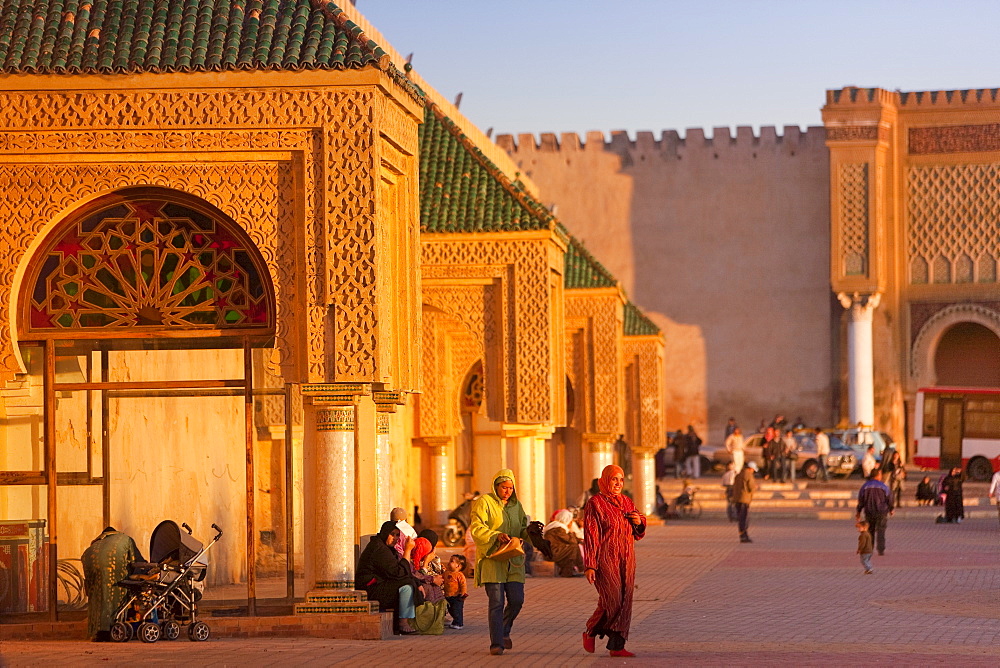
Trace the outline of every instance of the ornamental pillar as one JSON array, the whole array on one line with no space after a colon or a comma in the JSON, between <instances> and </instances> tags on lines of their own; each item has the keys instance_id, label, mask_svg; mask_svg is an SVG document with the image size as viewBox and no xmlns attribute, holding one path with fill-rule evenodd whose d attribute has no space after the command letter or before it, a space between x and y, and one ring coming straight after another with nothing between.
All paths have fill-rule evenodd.
<instances>
[{"instance_id":1,"label":"ornamental pillar","mask_svg":"<svg viewBox=\"0 0 1000 668\"><path fill-rule=\"evenodd\" d=\"M375 474L374 479L374 498L373 503L378 526L389 519L391 510L394 506L392 496L392 486L391 415L395 413L397 406L405 404L405 392L375 392L373 396L376 407L376 439L374 457Z\"/></svg>"},{"instance_id":2,"label":"ornamental pillar","mask_svg":"<svg viewBox=\"0 0 1000 668\"><path fill-rule=\"evenodd\" d=\"M503 427L503 436L514 441L515 464L509 466L515 474L518 498L527 515L533 520L539 520L544 522L547 518L548 498L546 442L554 432L554 427L539 425L524 425L510 424Z\"/></svg>"},{"instance_id":3,"label":"ornamental pillar","mask_svg":"<svg viewBox=\"0 0 1000 668\"><path fill-rule=\"evenodd\" d=\"M348 589L354 587L355 513L355 409L353 393L338 393L336 386L307 386L302 387L305 397L306 428L303 456L303 469L305 473L304 514L306 519L304 554L308 589Z\"/></svg>"},{"instance_id":4,"label":"ornamental pillar","mask_svg":"<svg viewBox=\"0 0 1000 668\"><path fill-rule=\"evenodd\" d=\"M455 506L455 468L453 458L453 436L429 436L414 439L414 444L426 448L429 458L430 484L429 504L427 512L422 513L425 525L441 527L447 524L447 517Z\"/></svg>"},{"instance_id":5,"label":"ornamental pillar","mask_svg":"<svg viewBox=\"0 0 1000 668\"><path fill-rule=\"evenodd\" d=\"M634 503L640 512L647 515L651 514L655 508L656 496L655 461L655 451L632 448L633 489Z\"/></svg>"},{"instance_id":6,"label":"ornamental pillar","mask_svg":"<svg viewBox=\"0 0 1000 668\"><path fill-rule=\"evenodd\" d=\"M880 301L881 294L877 292L866 295L855 293L851 295L842 292L838 294L838 299L843 307L848 310L847 336L848 360L848 403L849 421L852 427L860 423L870 428L874 425L873 339L873 313Z\"/></svg>"},{"instance_id":7,"label":"ornamental pillar","mask_svg":"<svg viewBox=\"0 0 1000 668\"><path fill-rule=\"evenodd\" d=\"M605 467L614 463L613 458L613 435L605 433L589 433L583 435L584 460L589 462L589 473L586 477L585 488L589 488L592 480L600 477Z\"/></svg>"}]
</instances>

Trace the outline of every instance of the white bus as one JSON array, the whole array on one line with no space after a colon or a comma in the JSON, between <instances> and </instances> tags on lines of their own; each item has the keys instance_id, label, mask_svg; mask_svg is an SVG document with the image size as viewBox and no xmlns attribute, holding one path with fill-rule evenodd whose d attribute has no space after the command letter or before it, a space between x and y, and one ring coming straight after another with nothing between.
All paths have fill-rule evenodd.
<instances>
[{"instance_id":1,"label":"white bus","mask_svg":"<svg viewBox=\"0 0 1000 668\"><path fill-rule=\"evenodd\" d=\"M983 481L989 480L993 473L1000 468L1000 389L947 387L920 388L916 395L913 463L923 468L934 469L949 469L956 466L964 467L970 479Z\"/></svg>"}]
</instances>

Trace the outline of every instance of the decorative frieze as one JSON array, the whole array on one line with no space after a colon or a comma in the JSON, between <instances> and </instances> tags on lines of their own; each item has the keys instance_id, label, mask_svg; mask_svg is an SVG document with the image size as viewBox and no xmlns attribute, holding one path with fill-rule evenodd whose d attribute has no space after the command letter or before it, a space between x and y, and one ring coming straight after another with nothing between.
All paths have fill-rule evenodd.
<instances>
[{"instance_id":1,"label":"decorative frieze","mask_svg":"<svg viewBox=\"0 0 1000 668\"><path fill-rule=\"evenodd\" d=\"M922 127L910 128L908 134L908 150L911 155L926 155L951 153L996 151L1000 150L1000 124L981 124L979 125L962 125L938 127Z\"/></svg>"}]
</instances>

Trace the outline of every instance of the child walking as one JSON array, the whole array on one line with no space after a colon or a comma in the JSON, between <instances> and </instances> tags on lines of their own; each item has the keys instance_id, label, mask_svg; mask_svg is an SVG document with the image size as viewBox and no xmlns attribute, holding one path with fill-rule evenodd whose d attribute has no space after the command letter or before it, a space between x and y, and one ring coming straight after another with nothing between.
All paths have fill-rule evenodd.
<instances>
[{"instance_id":1,"label":"child walking","mask_svg":"<svg viewBox=\"0 0 1000 668\"><path fill-rule=\"evenodd\" d=\"M861 521L856 524L859 532L857 553L860 555L860 559L864 569L864 574L873 574L871 562L873 551L873 539L871 534L868 530L868 522Z\"/></svg>"},{"instance_id":2,"label":"child walking","mask_svg":"<svg viewBox=\"0 0 1000 668\"><path fill-rule=\"evenodd\" d=\"M464 574L467 564L466 557L456 554L451 556L447 569L443 576L443 587L448 607L448 611L452 618L452 623L447 627L453 629L462 629L464 624L464 601L467 596L467 582Z\"/></svg>"}]
</instances>

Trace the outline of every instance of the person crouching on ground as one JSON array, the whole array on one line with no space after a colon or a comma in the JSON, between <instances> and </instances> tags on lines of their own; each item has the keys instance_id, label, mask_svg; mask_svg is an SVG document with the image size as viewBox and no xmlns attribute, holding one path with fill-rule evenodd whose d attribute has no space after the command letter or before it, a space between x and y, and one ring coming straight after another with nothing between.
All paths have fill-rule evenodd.
<instances>
[{"instance_id":1,"label":"person crouching on ground","mask_svg":"<svg viewBox=\"0 0 1000 668\"><path fill-rule=\"evenodd\" d=\"M597 608L587 622L583 637L583 644L586 652L595 652L595 636L608 637L607 647L612 657L630 657L635 655L625 649L631 622L633 594L635 587L635 557L634 542L644 537L646 529L646 517L637 511L631 499L623 494L624 474L620 466L610 465L604 468L600 481L600 494L591 498L588 502L585 514L585 572L588 582L597 588L599 599Z\"/></svg>"},{"instance_id":2,"label":"person crouching on ground","mask_svg":"<svg viewBox=\"0 0 1000 668\"><path fill-rule=\"evenodd\" d=\"M477 556L475 571L475 586L485 586L488 599L488 618L490 637L490 654L502 655L506 649L512 649L511 631L513 623L520 611L524 601L525 559L523 555L504 560L494 559L489 556L509 543L512 537L528 540L527 518L515 492L515 481L513 471L504 468L494 476L492 493L482 495L474 503L471 515L470 531L476 544Z\"/></svg>"},{"instance_id":3,"label":"person crouching on ground","mask_svg":"<svg viewBox=\"0 0 1000 668\"><path fill-rule=\"evenodd\" d=\"M868 527L868 522L864 521L860 521L855 525L859 531L858 544L857 552L860 556L860 560L864 568L864 574L872 574L873 570L871 560L874 549L872 536L869 532Z\"/></svg>"},{"instance_id":4,"label":"person crouching on ground","mask_svg":"<svg viewBox=\"0 0 1000 668\"><path fill-rule=\"evenodd\" d=\"M571 532L570 525L573 521L573 514L568 509L562 509L556 512L551 522L543 528L542 537L550 543L554 564L560 577L573 577L576 571L583 572L583 558L579 540L576 534Z\"/></svg>"}]
</instances>

